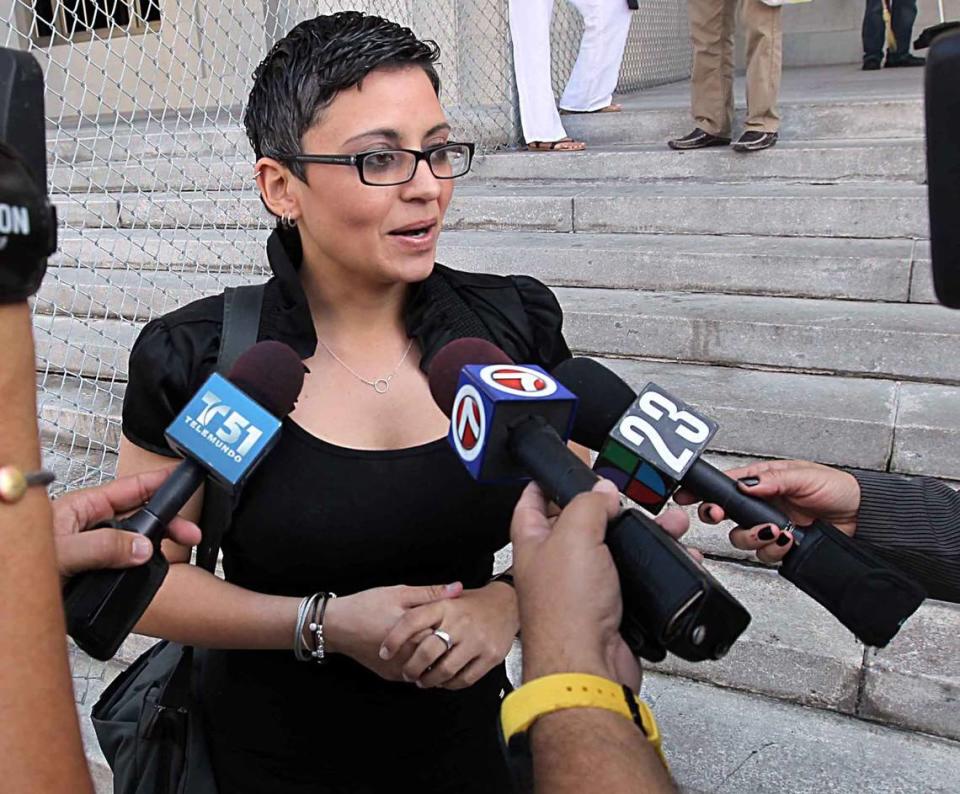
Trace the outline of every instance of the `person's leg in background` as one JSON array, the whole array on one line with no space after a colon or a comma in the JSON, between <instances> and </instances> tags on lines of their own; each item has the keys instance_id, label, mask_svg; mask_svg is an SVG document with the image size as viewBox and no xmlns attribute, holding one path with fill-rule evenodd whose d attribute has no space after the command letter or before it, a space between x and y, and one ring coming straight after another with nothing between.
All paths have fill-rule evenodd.
<instances>
[{"instance_id":1,"label":"person's leg in background","mask_svg":"<svg viewBox=\"0 0 960 794\"><path fill-rule=\"evenodd\" d=\"M890 67L911 66L921 66L925 65L925 59L911 54L910 50L913 37L913 27L918 13L917 0L891 0L891 18L892 28L897 44L896 53L888 50L886 62L886 66Z\"/></svg>"},{"instance_id":2,"label":"person's leg in background","mask_svg":"<svg viewBox=\"0 0 960 794\"><path fill-rule=\"evenodd\" d=\"M632 13L624 0L570 0L580 13L585 24L577 59L559 104L562 110L577 112L592 112L609 108L618 108L611 102L618 82L620 69L632 19Z\"/></svg>"},{"instance_id":3,"label":"person's leg in background","mask_svg":"<svg viewBox=\"0 0 960 794\"><path fill-rule=\"evenodd\" d=\"M513 46L514 64L523 134L529 148L553 150L577 150L585 148L583 143L569 141L560 119L552 89L551 72L550 26L553 10L553 0L509 0L509 20Z\"/></svg>"},{"instance_id":4,"label":"person's leg in background","mask_svg":"<svg viewBox=\"0 0 960 794\"><path fill-rule=\"evenodd\" d=\"M862 25L863 65L863 70L876 70L881 68L883 59L885 39L885 26L883 18L883 0L866 0L864 17Z\"/></svg>"},{"instance_id":5,"label":"person's leg in background","mask_svg":"<svg viewBox=\"0 0 960 794\"><path fill-rule=\"evenodd\" d=\"M746 77L747 117L744 134L732 145L736 151L747 152L768 148L777 142L781 118L777 107L782 73L782 24L781 7L769 6L760 0L742 0L740 8L740 20L745 30L747 67Z\"/></svg>"},{"instance_id":6,"label":"person's leg in background","mask_svg":"<svg viewBox=\"0 0 960 794\"><path fill-rule=\"evenodd\" d=\"M733 88L735 19L736 0L689 0L689 16L693 54L693 65L691 79L691 108L696 127L689 135L667 142L670 147L676 149L690 149L729 145L734 111Z\"/></svg>"}]
</instances>

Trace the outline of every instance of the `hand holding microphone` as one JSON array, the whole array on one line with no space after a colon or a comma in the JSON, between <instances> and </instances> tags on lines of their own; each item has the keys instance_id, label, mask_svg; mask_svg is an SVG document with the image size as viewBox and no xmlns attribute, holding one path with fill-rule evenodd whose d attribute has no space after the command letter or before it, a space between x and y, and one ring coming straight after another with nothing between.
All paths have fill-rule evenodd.
<instances>
[{"instance_id":1,"label":"hand holding microphone","mask_svg":"<svg viewBox=\"0 0 960 794\"><path fill-rule=\"evenodd\" d=\"M52 506L54 536L58 568L63 579L88 570L133 567L147 562L153 555L153 542L143 535L108 527L94 528L119 515L143 506L172 473L170 468L121 478L100 486L72 491L56 499ZM194 546L200 542L201 534L196 524L176 516L167 527L168 536L177 543L187 546Z\"/></svg>"},{"instance_id":2,"label":"hand holding microphone","mask_svg":"<svg viewBox=\"0 0 960 794\"><path fill-rule=\"evenodd\" d=\"M296 353L282 342L260 342L238 358L227 379L212 374L167 430L167 442L186 458L160 486L143 508L119 522L108 522L106 526L137 533L153 543L153 554L145 564L131 569L90 571L76 576L67 583L64 593L68 632L85 652L102 661L112 657L149 605L166 576L169 566L160 545L175 517L209 474L234 493L278 439L282 418L292 410L303 384L304 366Z\"/></svg>"},{"instance_id":3,"label":"hand holding microphone","mask_svg":"<svg viewBox=\"0 0 960 794\"><path fill-rule=\"evenodd\" d=\"M607 480L600 480L591 493L577 496L551 526L544 494L536 483L528 484L516 506L511 527L514 575L519 599L523 645L523 681L557 673L586 673L618 681L639 692L641 680L640 665L620 634L623 606L616 566L605 541L606 527L621 512L616 486Z\"/></svg>"},{"instance_id":4,"label":"hand holding microphone","mask_svg":"<svg viewBox=\"0 0 960 794\"><path fill-rule=\"evenodd\" d=\"M858 481L849 473L816 463L796 460L778 460L761 462L727 471L726 475L737 483L737 487L744 493L768 502L784 512L795 525L807 526L819 519L829 522L851 538L855 534L861 495ZM756 551L758 559L767 563L781 562L793 545L792 533L775 524L767 524L759 526L738 526L729 533L730 544L739 549ZM716 524L728 518L722 507L709 502L702 502L698 509L699 518L706 523ZM700 501L697 496L682 488L674 497L677 504L688 505Z\"/></svg>"}]
</instances>

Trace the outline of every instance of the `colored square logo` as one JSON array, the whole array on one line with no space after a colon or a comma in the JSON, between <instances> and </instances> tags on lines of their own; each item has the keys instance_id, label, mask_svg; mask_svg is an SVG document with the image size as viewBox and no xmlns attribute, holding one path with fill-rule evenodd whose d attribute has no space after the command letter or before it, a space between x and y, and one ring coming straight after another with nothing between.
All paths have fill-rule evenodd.
<instances>
[{"instance_id":1,"label":"colored square logo","mask_svg":"<svg viewBox=\"0 0 960 794\"><path fill-rule=\"evenodd\" d=\"M167 429L166 436L171 446L183 455L201 463L217 478L229 486L235 487L277 440L282 423L229 381L217 374L210 377Z\"/></svg>"}]
</instances>

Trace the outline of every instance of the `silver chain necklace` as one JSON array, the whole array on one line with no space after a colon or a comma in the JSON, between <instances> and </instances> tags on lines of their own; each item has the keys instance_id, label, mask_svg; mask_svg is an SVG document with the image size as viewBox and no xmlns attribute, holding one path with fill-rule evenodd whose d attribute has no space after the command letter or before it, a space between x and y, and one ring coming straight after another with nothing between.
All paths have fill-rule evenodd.
<instances>
[{"instance_id":1,"label":"silver chain necklace","mask_svg":"<svg viewBox=\"0 0 960 794\"><path fill-rule=\"evenodd\" d=\"M391 381L396 375L406 359L412 347L414 340L411 338L403 355L398 363L390 374L385 377L378 378L374 380L370 380L363 377L336 355L324 341L318 337L318 340L323 347L340 365L361 382L371 387L379 394L384 394L388 391Z\"/></svg>"}]
</instances>

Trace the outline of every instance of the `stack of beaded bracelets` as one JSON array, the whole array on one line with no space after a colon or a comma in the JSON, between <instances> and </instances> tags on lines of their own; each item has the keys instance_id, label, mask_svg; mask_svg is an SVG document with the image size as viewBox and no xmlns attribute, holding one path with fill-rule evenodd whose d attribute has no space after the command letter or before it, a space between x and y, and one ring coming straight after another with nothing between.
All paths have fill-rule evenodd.
<instances>
[{"instance_id":1,"label":"stack of beaded bracelets","mask_svg":"<svg viewBox=\"0 0 960 794\"><path fill-rule=\"evenodd\" d=\"M323 629L323 619L329 600L336 598L336 593L318 592L303 599L299 605L294 637L293 651L297 661L314 661L321 664L326 661L325 644ZM305 625L313 636L314 640L312 649L304 636Z\"/></svg>"}]
</instances>

